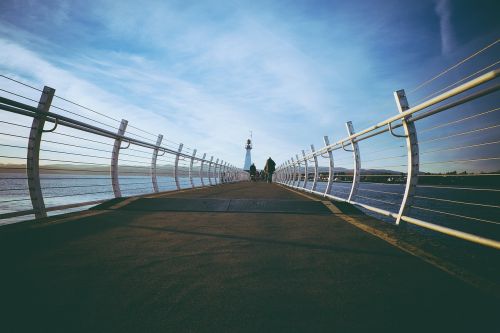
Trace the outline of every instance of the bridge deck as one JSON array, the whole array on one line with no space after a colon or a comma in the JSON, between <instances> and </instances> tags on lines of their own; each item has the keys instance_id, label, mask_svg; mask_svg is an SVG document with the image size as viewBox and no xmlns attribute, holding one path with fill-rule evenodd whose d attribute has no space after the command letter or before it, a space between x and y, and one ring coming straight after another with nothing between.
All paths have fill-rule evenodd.
<instances>
[{"instance_id":1,"label":"bridge deck","mask_svg":"<svg viewBox=\"0 0 500 333\"><path fill-rule=\"evenodd\" d=\"M0 254L1 264L0 285L2 326L10 331L121 332L248 331L252 332L375 331L379 329L409 331L485 328L494 323L496 300L431 265L344 221L338 209L335 214L323 205L273 184L257 183L241 183L175 193L153 198L115 200L74 217L54 218L48 223L0 229ZM371 218L358 214L351 217L361 220Z\"/></svg>"}]
</instances>

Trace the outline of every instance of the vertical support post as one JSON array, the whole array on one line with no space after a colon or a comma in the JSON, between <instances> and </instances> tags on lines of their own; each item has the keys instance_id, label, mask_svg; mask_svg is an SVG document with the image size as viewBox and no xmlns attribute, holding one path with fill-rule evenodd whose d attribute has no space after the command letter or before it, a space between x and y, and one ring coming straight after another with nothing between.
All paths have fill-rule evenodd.
<instances>
[{"instance_id":1,"label":"vertical support post","mask_svg":"<svg viewBox=\"0 0 500 333\"><path fill-rule=\"evenodd\" d=\"M300 163L298 154L296 154L297 167L298 171L297 178L297 183L296 187L298 188L300 187L301 177L301 163Z\"/></svg>"},{"instance_id":2,"label":"vertical support post","mask_svg":"<svg viewBox=\"0 0 500 333\"><path fill-rule=\"evenodd\" d=\"M396 222L396 226L400 224L402 215L408 215L412 205L418 181L419 167L419 151L417 134L414 122L407 121L411 118L411 115L402 119L402 123L406 138L407 154L407 178L405 190ZM410 108L404 90L399 90L393 93L394 95L399 113L401 113Z\"/></svg>"},{"instance_id":3,"label":"vertical support post","mask_svg":"<svg viewBox=\"0 0 500 333\"><path fill-rule=\"evenodd\" d=\"M228 164L228 162L225 162L223 170L222 182L225 183L228 181L228 167L229 169Z\"/></svg>"},{"instance_id":4,"label":"vertical support post","mask_svg":"<svg viewBox=\"0 0 500 333\"><path fill-rule=\"evenodd\" d=\"M189 178L192 189L193 188L196 186L194 186L193 177L193 168L194 160L197 150L195 149L194 148L190 163L189 170Z\"/></svg>"},{"instance_id":5,"label":"vertical support post","mask_svg":"<svg viewBox=\"0 0 500 333\"><path fill-rule=\"evenodd\" d=\"M122 196L120 187L119 183L118 170L118 164L119 154L121 147L122 137L124 136L126 128L128 124L128 120L122 119L114 142L111 160L111 176L112 186L115 198L118 198Z\"/></svg>"},{"instance_id":6,"label":"vertical support post","mask_svg":"<svg viewBox=\"0 0 500 333\"><path fill-rule=\"evenodd\" d=\"M204 154L201 161L200 166L199 174L201 183L202 188L203 187L205 186L204 181L203 166L205 161L206 155L206 153L204 153Z\"/></svg>"},{"instance_id":7,"label":"vertical support post","mask_svg":"<svg viewBox=\"0 0 500 333\"><path fill-rule=\"evenodd\" d=\"M178 150L176 154L174 169L174 177L176 185L177 190L180 190L179 174L178 165L180 157L181 152L183 148L183 143L180 143Z\"/></svg>"},{"instance_id":8,"label":"vertical support post","mask_svg":"<svg viewBox=\"0 0 500 333\"><path fill-rule=\"evenodd\" d=\"M361 163L359 147L358 143L351 139L350 140L353 152L353 163L354 161L353 170L353 177L351 189L347 202L351 202L357 194L359 186L360 180ZM354 135L354 128L351 121L347 121L346 124L346 128L349 136Z\"/></svg>"},{"instance_id":9,"label":"vertical support post","mask_svg":"<svg viewBox=\"0 0 500 333\"><path fill-rule=\"evenodd\" d=\"M287 183L285 183L289 186L293 185L292 184L293 176L293 172L291 162L290 160L287 160Z\"/></svg>"},{"instance_id":10,"label":"vertical support post","mask_svg":"<svg viewBox=\"0 0 500 333\"><path fill-rule=\"evenodd\" d=\"M157 139L155 148L153 151L151 166L151 173L153 189L154 192L157 193L159 192L157 180L157 166L156 168L157 163L157 159L159 150L163 137L164 136L160 134Z\"/></svg>"},{"instance_id":11,"label":"vertical support post","mask_svg":"<svg viewBox=\"0 0 500 333\"><path fill-rule=\"evenodd\" d=\"M292 156L291 161L293 168L292 182L291 185L293 187L295 187L296 170L296 166L293 158Z\"/></svg>"},{"instance_id":12,"label":"vertical support post","mask_svg":"<svg viewBox=\"0 0 500 333\"><path fill-rule=\"evenodd\" d=\"M317 156L315 152L315 149L313 144L311 144L311 151L313 152L314 164L314 177L312 186L311 191L315 191L317 186L318 172L318 161Z\"/></svg>"},{"instance_id":13,"label":"vertical support post","mask_svg":"<svg viewBox=\"0 0 500 333\"><path fill-rule=\"evenodd\" d=\"M222 173L224 161L222 159L219 165L218 174L218 184L221 184L222 182Z\"/></svg>"},{"instance_id":14,"label":"vertical support post","mask_svg":"<svg viewBox=\"0 0 500 333\"><path fill-rule=\"evenodd\" d=\"M333 154L331 150L327 149L329 157L329 169L328 182L325 190L324 195L330 194L331 189L333 180L334 165ZM328 136L324 136L324 142L325 146L329 146L330 145Z\"/></svg>"},{"instance_id":15,"label":"vertical support post","mask_svg":"<svg viewBox=\"0 0 500 333\"><path fill-rule=\"evenodd\" d=\"M305 189L307 185L308 179L308 165L305 152L306 151L302 150L302 154L304 159L304 166L305 164L304 171L304 179L303 186L301 186Z\"/></svg>"},{"instance_id":16,"label":"vertical support post","mask_svg":"<svg viewBox=\"0 0 500 333\"><path fill-rule=\"evenodd\" d=\"M212 166L213 157L212 155L209 162L208 175L209 185L212 186L211 174L211 170Z\"/></svg>"},{"instance_id":17,"label":"vertical support post","mask_svg":"<svg viewBox=\"0 0 500 333\"><path fill-rule=\"evenodd\" d=\"M219 162L219 158L217 158L215 163L214 166L214 184L217 185L218 185L218 166L220 170Z\"/></svg>"},{"instance_id":18,"label":"vertical support post","mask_svg":"<svg viewBox=\"0 0 500 333\"><path fill-rule=\"evenodd\" d=\"M29 137L27 153L27 177L30 197L35 217L36 218L43 218L47 216L40 180L39 164L40 146L45 120L44 116L37 115L33 119ZM55 91L55 89L45 86L39 101L37 109L44 113L49 111Z\"/></svg>"}]
</instances>

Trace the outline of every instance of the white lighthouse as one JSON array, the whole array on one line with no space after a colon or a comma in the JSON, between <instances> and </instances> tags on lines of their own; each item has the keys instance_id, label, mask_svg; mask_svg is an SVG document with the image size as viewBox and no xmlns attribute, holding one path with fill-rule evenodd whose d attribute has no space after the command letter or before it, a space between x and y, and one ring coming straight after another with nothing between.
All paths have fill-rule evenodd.
<instances>
[{"instance_id":1,"label":"white lighthouse","mask_svg":"<svg viewBox=\"0 0 500 333\"><path fill-rule=\"evenodd\" d=\"M251 155L252 143L251 139L248 139L245 146L246 152L244 165L243 170L248 171L250 170L250 167L252 163L251 160Z\"/></svg>"}]
</instances>

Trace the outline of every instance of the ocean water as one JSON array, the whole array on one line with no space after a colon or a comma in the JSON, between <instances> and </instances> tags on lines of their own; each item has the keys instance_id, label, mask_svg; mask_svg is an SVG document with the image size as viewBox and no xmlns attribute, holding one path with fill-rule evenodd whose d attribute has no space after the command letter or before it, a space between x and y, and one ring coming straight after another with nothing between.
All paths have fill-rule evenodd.
<instances>
[{"instance_id":1,"label":"ocean water","mask_svg":"<svg viewBox=\"0 0 500 333\"><path fill-rule=\"evenodd\" d=\"M111 178L107 175L86 175L64 174L46 174L41 176L41 185L46 207L52 207L90 201L110 199L114 198L111 182ZM32 209L26 176L19 173L0 173L0 214ZM120 176L119 181L123 197L151 193L153 189L150 176ZM168 191L176 189L174 177L162 176L157 176L159 191ZM0 220L0 225L7 224L34 218L33 214L20 217ZM190 188L191 184L188 177L179 177L180 188ZM48 216L85 209L89 207L79 207L60 211L49 212ZM201 186L201 181L199 177L194 177L193 182L196 187ZM208 184L208 178L204 178L204 182Z\"/></svg>"},{"instance_id":2,"label":"ocean water","mask_svg":"<svg viewBox=\"0 0 500 333\"><path fill-rule=\"evenodd\" d=\"M418 187L412 209L410 211L409 216L455 229L485 236L491 238L500 239L500 211L497 207L500 200L500 192L494 189L470 191L448 186L441 188ZM45 174L40 178L46 207L51 207L89 201L110 199L114 197L112 190L110 176L104 175ZM15 173L1 173L0 178L0 214L31 209L27 180L23 174ZM369 183L362 182L355 201L396 213L397 213L404 193L404 184ZM119 179L123 197L151 193L153 191L150 176L121 176ZM347 199L351 186L351 182L334 182L330 194ZM159 176L158 181L159 191L175 190L176 186L173 177ZM34 218L32 214L20 217L0 220L0 225ZM184 175L179 178L181 188L191 188L189 178ZM371 211L365 212L389 223L394 223L394 219L382 216ZM61 211L49 212L49 216L84 209L89 207L80 207ZM317 191L324 192L326 188L326 182L318 182ZM201 186L200 177L193 177L194 186ZM313 181L309 181L306 188L310 189ZM208 178L204 178L204 182L208 185Z\"/></svg>"}]
</instances>

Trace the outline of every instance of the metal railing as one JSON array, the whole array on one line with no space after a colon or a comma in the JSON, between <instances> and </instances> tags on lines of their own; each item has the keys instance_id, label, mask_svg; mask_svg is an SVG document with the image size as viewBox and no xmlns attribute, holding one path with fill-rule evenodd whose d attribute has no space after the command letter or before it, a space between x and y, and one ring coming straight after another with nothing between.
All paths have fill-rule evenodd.
<instances>
[{"instance_id":1,"label":"metal railing","mask_svg":"<svg viewBox=\"0 0 500 333\"><path fill-rule=\"evenodd\" d=\"M500 74L500 70L493 70L425 101L413 107L409 106L404 90L394 91L398 114L356 133L351 122L347 123L347 136L331 144L328 137L324 137L324 147L315 150L313 145L308 153L302 152L302 156L296 155L283 163L277 168L274 177L277 182L289 187L320 195L326 198L350 203L394 221L398 225L406 223L494 248L500 249L500 184L500 124L497 104L484 110L486 103L498 103L499 84L496 79ZM471 165L468 171L448 171L447 165ZM323 159L328 161L321 171L318 161ZM403 133L395 133L397 128L403 128ZM388 165L375 164L390 160ZM446 110L455 110L456 114L449 114ZM470 109L462 108L474 102ZM438 133L437 137L427 136L432 133ZM362 156L366 158L362 169Z\"/></svg>"},{"instance_id":2,"label":"metal railing","mask_svg":"<svg viewBox=\"0 0 500 333\"><path fill-rule=\"evenodd\" d=\"M0 133L1 162L0 167L0 208L5 212L0 214L0 224L14 222L31 215L38 219L46 217L48 212L67 211L97 204L113 198L208 186L249 179L247 173L222 159L197 155L197 150L172 141L164 140L163 135L157 135L129 125L127 120L120 120L55 95L55 89L47 87L41 90L1 75L3 77L41 93L39 101L5 89L1 90L18 98L38 104L34 106L0 96L0 110L4 111L0 120L3 129ZM72 107L52 105L56 98ZM53 124L47 129L46 123ZM71 107L79 108L76 112Z\"/></svg>"}]
</instances>

